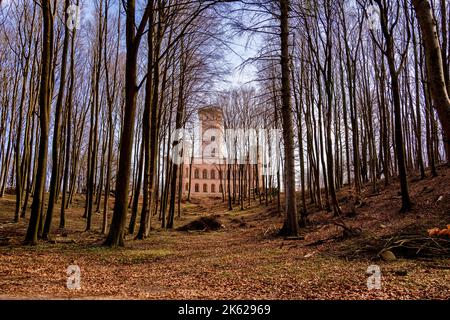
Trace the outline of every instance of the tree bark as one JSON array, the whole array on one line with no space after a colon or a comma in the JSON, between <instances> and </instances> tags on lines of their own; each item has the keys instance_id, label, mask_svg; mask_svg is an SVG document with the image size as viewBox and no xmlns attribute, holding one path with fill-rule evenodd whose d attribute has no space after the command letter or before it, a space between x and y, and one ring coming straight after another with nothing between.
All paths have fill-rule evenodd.
<instances>
[{"instance_id":1,"label":"tree bark","mask_svg":"<svg viewBox=\"0 0 450 320\"><path fill-rule=\"evenodd\" d=\"M39 99L40 111L39 118L41 130L39 145L39 150L34 193L29 224L25 238L25 244L29 244L33 245L37 244L38 229L39 221L41 217L41 210L44 200L44 192L46 175L48 148L48 137L49 123L50 101L51 97L50 92L51 68L53 45L53 18L49 1L41 0L41 4L43 21L43 34L42 51L40 87L40 95Z\"/></svg>"},{"instance_id":2,"label":"tree bark","mask_svg":"<svg viewBox=\"0 0 450 320\"><path fill-rule=\"evenodd\" d=\"M68 23L65 23L65 31L62 54L59 90L55 110L54 129L52 147L52 172L51 174L49 200L42 237L46 239L50 231L54 208L55 200L57 193L57 182L59 170L58 162L59 154L59 145L58 141L60 133L60 122L66 86L67 60L69 44L70 34ZM68 14L67 11L70 2L69 0L65 0L64 10L65 14L65 21L67 21Z\"/></svg>"},{"instance_id":3,"label":"tree bark","mask_svg":"<svg viewBox=\"0 0 450 320\"><path fill-rule=\"evenodd\" d=\"M437 111L443 129L444 143L447 154L449 157L450 145L450 101L449 94L446 87L444 70L443 65L443 59L440 46L436 25L436 21L434 20L430 4L428 0L414 0L412 1L418 21L420 26L425 54L427 70L427 74L431 91L431 95L434 103L434 107ZM449 158L446 162L450 163Z\"/></svg>"},{"instance_id":4,"label":"tree bark","mask_svg":"<svg viewBox=\"0 0 450 320\"><path fill-rule=\"evenodd\" d=\"M280 234L290 236L298 236L298 220L296 199L295 186L295 171L294 150L291 97L291 89L289 63L289 12L290 0L280 0L280 22L281 58L280 62L281 66L282 87L281 91L282 99L282 105L281 110L283 129L283 136L285 152L285 158L286 188L285 192L286 204L286 218L283 227L280 231Z\"/></svg>"},{"instance_id":5,"label":"tree bark","mask_svg":"<svg viewBox=\"0 0 450 320\"><path fill-rule=\"evenodd\" d=\"M109 232L104 244L108 246L115 247L124 245L124 230L126 222L130 177L131 162L135 123L137 86L137 59L139 46L148 18L149 10L150 6L147 6L140 24L136 31L136 16L135 0L128 0L126 4L126 43L127 47L125 79L125 106L123 124L120 143L119 166L117 174L116 187L116 196L113 216Z\"/></svg>"}]
</instances>

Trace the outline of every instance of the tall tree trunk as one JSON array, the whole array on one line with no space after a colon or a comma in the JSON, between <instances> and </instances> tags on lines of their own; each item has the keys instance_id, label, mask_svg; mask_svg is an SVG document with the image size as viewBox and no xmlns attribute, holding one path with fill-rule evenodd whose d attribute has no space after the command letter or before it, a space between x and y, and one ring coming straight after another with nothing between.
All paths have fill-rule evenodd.
<instances>
[{"instance_id":1,"label":"tall tree trunk","mask_svg":"<svg viewBox=\"0 0 450 320\"><path fill-rule=\"evenodd\" d=\"M48 145L49 117L51 96L50 91L51 68L53 45L53 18L49 1L41 0L41 4L43 21L43 34L41 67L40 90L39 104L40 106L40 118L39 116L41 131L39 145L39 151L33 202L32 203L30 219L25 239L25 244L37 245L38 227L39 221L41 218L41 208L43 204L47 165Z\"/></svg>"},{"instance_id":2,"label":"tall tree trunk","mask_svg":"<svg viewBox=\"0 0 450 320\"><path fill-rule=\"evenodd\" d=\"M57 182L59 170L58 162L59 154L59 145L58 141L60 134L60 121L65 93L66 81L67 58L68 54L69 42L70 37L69 24L65 23L65 31L63 46L59 87L59 91L56 103L55 110L54 129L52 147L52 170L50 184L50 189L48 205L43 232L43 238L46 240L50 231L54 208L55 200L57 193ZM67 21L68 15L67 11L69 6L70 0L65 0L64 11L66 13L65 17L65 21Z\"/></svg>"},{"instance_id":3,"label":"tall tree trunk","mask_svg":"<svg viewBox=\"0 0 450 320\"><path fill-rule=\"evenodd\" d=\"M142 177L144 165L144 143L145 145L144 139L141 144L139 155L137 181L134 193L133 201L132 206L132 210L129 225L128 232L131 236L135 231L136 221L138 210L139 201L141 188L142 186ZM143 121L145 121L144 118ZM144 125L143 128L144 130Z\"/></svg>"},{"instance_id":4,"label":"tall tree trunk","mask_svg":"<svg viewBox=\"0 0 450 320\"><path fill-rule=\"evenodd\" d=\"M70 173L69 171L70 167L71 151L72 126L71 128L72 114L73 100L75 77L75 44L76 28L72 32L71 45L70 68L70 82L66 105L67 107L66 130L65 137L66 135L65 150L65 158L63 180L63 188L61 204L60 221L59 228L65 228L65 218L66 202L68 202L68 197L67 193L69 189L69 177Z\"/></svg>"},{"instance_id":5,"label":"tall tree trunk","mask_svg":"<svg viewBox=\"0 0 450 320\"><path fill-rule=\"evenodd\" d=\"M415 94L416 115L417 121L416 119L417 153L417 159L420 171L421 179L426 178L425 169L423 158L422 141L422 118L420 100L420 89L419 66L419 61L417 49L417 42L415 32L412 33L414 60Z\"/></svg>"},{"instance_id":6,"label":"tall tree trunk","mask_svg":"<svg viewBox=\"0 0 450 320\"><path fill-rule=\"evenodd\" d=\"M442 126L444 139L444 145L447 153L447 157L449 157L450 147L450 102L449 93L446 88L444 68L442 53L440 46L435 20L434 20L430 4L428 0L414 0L412 1L420 27L425 53L429 84L431 91L431 95L434 103L434 107L437 111ZM450 163L450 159L446 159L448 163Z\"/></svg>"},{"instance_id":7,"label":"tall tree trunk","mask_svg":"<svg viewBox=\"0 0 450 320\"><path fill-rule=\"evenodd\" d=\"M381 26L386 45L386 49L385 54L388 61L388 65L391 77L391 85L394 107L394 128L396 152L402 199L402 203L401 212L405 212L411 210L412 204L409 195L406 166L405 157L405 151L404 140L402 130L402 118L400 94L399 79L399 72L395 65L396 61L395 56L394 40L392 32L392 28L388 27L388 9L381 4L381 0L376 0L381 12Z\"/></svg>"},{"instance_id":8,"label":"tall tree trunk","mask_svg":"<svg viewBox=\"0 0 450 320\"><path fill-rule=\"evenodd\" d=\"M115 247L124 245L124 229L126 224L128 196L129 192L131 161L135 124L137 85L137 60L139 45L146 25L148 20L149 6L147 6L141 21L136 31L136 16L135 0L128 0L126 4L126 43L127 47L125 79L125 98L126 102L120 143L119 166L117 174L116 187L116 196L113 216L109 232L104 244L110 246Z\"/></svg>"},{"instance_id":9,"label":"tall tree trunk","mask_svg":"<svg viewBox=\"0 0 450 320\"><path fill-rule=\"evenodd\" d=\"M148 230L146 230L148 220L151 219L151 199L152 195L149 187L150 185L150 160L151 147L150 136L150 128L152 125L151 120L151 110L153 95L158 94L153 91L153 81L152 66L154 59L154 45L153 41L154 33L154 3L152 0L152 10L149 17L149 22L150 26L148 31L147 40L148 49L147 66L147 72L146 89L144 105L143 122L143 129L144 161L143 202L141 212L139 230L136 239L144 239Z\"/></svg>"},{"instance_id":10,"label":"tall tree trunk","mask_svg":"<svg viewBox=\"0 0 450 320\"><path fill-rule=\"evenodd\" d=\"M186 69L187 60L184 44L184 40L182 37L180 47L181 54L180 71L180 81L178 86L179 90L178 95L178 101L176 115L175 128L179 129L183 128L184 114L185 106L184 97ZM179 176L179 183L181 186L182 180L182 175L179 175L179 170L180 162L177 161L171 164L173 165L170 192L170 198L169 211L167 219L167 229L172 229L174 220L175 208L176 188ZM184 151L182 147L185 137L182 136L177 132L172 144L173 149L172 152L172 157L183 157L183 153Z\"/></svg>"},{"instance_id":11,"label":"tall tree trunk","mask_svg":"<svg viewBox=\"0 0 450 320\"><path fill-rule=\"evenodd\" d=\"M281 45L281 68L282 86L281 90L282 100L282 105L281 109L283 129L283 136L285 152L285 162L286 184L285 196L286 200L286 218L283 227L280 231L280 234L291 236L298 236L298 220L296 199L295 186L295 170L294 149L291 98L291 89L289 65L289 12L290 0L280 0L280 23L281 31L280 35Z\"/></svg>"}]
</instances>

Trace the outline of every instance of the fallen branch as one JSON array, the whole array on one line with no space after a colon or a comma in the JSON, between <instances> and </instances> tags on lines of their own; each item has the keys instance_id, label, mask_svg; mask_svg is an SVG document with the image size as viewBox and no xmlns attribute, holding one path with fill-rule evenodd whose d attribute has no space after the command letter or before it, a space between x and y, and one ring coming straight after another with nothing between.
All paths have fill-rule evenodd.
<instances>
[{"instance_id":1,"label":"fallen branch","mask_svg":"<svg viewBox=\"0 0 450 320\"><path fill-rule=\"evenodd\" d=\"M353 259L365 257L371 257L369 258L379 257L382 252L391 251L398 257L409 259L416 259L450 258L450 239L425 236L416 233L412 234L398 234L387 237L369 237L361 238L343 247L332 253L340 257L344 257L347 259Z\"/></svg>"}]
</instances>

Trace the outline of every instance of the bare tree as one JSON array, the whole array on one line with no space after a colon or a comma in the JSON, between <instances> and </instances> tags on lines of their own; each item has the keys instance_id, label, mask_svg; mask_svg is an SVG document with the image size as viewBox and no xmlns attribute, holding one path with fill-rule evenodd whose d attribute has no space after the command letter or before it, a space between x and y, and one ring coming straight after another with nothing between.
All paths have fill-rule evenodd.
<instances>
[{"instance_id":1,"label":"bare tree","mask_svg":"<svg viewBox=\"0 0 450 320\"><path fill-rule=\"evenodd\" d=\"M48 149L48 139L50 104L51 95L50 92L50 84L52 76L52 70L51 66L53 47L53 14L51 8L51 4L47 1L43 0L40 2L42 10L43 34L41 66L40 91L39 98L40 113L39 116L41 131L39 145L39 151L36 174L36 179L34 191L34 196L31 209L30 219L25 239L25 244L36 244L37 240L39 221L41 219L44 196L44 192L46 176L47 161Z\"/></svg>"}]
</instances>

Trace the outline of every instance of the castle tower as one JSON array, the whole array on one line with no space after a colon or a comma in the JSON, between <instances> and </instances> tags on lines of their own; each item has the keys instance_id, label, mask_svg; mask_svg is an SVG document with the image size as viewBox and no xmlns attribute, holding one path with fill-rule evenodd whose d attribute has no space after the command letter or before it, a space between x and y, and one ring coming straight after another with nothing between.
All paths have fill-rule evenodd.
<instances>
[{"instance_id":1,"label":"castle tower","mask_svg":"<svg viewBox=\"0 0 450 320\"><path fill-rule=\"evenodd\" d=\"M213 158L217 157L221 154L220 151L221 145L225 139L223 139L224 133L223 114L221 108L212 106L201 108L198 112L201 128L200 132L202 141L202 152L203 158Z\"/></svg>"},{"instance_id":2,"label":"castle tower","mask_svg":"<svg viewBox=\"0 0 450 320\"><path fill-rule=\"evenodd\" d=\"M202 107L198 112L199 122L199 133L201 141L195 143L202 146L201 154L193 157L192 165L186 164L183 165L182 185L184 195L189 194L193 197L201 197L206 196L219 198L224 196L228 189L228 172L227 159L223 156L226 154L224 137L225 133L222 108L213 106ZM250 173L249 183L254 187L258 184L261 189L263 181L261 168L258 164L258 174L259 180L255 181L254 165L247 168ZM230 176L236 177L238 173L235 168L230 171ZM233 193L234 188L234 184L230 183L229 188Z\"/></svg>"}]
</instances>

